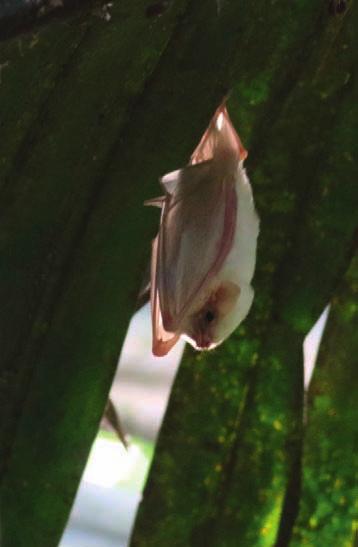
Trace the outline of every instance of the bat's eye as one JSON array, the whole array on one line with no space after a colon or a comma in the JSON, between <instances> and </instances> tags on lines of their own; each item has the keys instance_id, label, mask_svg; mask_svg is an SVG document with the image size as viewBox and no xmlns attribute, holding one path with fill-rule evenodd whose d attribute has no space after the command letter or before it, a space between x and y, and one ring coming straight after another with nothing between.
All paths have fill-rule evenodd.
<instances>
[{"instance_id":1,"label":"bat's eye","mask_svg":"<svg viewBox=\"0 0 358 547\"><path fill-rule=\"evenodd\" d=\"M205 315L205 320L209 323L211 323L215 318L215 314L210 310L208 310Z\"/></svg>"}]
</instances>

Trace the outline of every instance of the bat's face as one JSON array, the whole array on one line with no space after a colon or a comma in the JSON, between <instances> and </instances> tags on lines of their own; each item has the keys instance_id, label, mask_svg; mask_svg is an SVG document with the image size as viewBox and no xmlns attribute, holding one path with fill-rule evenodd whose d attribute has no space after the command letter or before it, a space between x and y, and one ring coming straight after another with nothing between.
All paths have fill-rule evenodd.
<instances>
[{"instance_id":1,"label":"bat's face","mask_svg":"<svg viewBox=\"0 0 358 547\"><path fill-rule=\"evenodd\" d=\"M184 337L188 341L198 350L211 349L218 345L234 330L238 323L238 314L241 314L242 307L239 303L241 290L237 284L227 281L218 284L210 293L209 296L199 308L189 315L183 328Z\"/></svg>"}]
</instances>

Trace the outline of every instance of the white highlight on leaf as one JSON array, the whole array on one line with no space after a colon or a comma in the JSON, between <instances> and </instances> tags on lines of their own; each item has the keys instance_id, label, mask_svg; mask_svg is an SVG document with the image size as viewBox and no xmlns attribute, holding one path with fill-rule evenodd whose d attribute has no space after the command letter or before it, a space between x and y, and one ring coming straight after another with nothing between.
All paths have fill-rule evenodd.
<instances>
[{"instance_id":1,"label":"white highlight on leaf","mask_svg":"<svg viewBox=\"0 0 358 547\"><path fill-rule=\"evenodd\" d=\"M83 479L87 482L105 487L111 487L120 481L124 479L134 472L134 469L139 467L139 463L145 456L137 445L133 444L129 445L128 450L119 442L98 437L92 447L91 452L84 474Z\"/></svg>"},{"instance_id":2,"label":"white highlight on leaf","mask_svg":"<svg viewBox=\"0 0 358 547\"><path fill-rule=\"evenodd\" d=\"M316 362L321 341L328 317L330 309L330 304L328 304L315 324L305 338L303 345L304 367L304 388L307 393L311 381Z\"/></svg>"}]
</instances>

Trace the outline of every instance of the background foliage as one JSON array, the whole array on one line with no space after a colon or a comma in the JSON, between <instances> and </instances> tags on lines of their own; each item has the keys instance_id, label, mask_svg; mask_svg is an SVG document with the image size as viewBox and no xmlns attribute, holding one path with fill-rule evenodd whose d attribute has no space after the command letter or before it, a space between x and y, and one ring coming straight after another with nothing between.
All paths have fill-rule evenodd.
<instances>
[{"instance_id":1,"label":"background foliage","mask_svg":"<svg viewBox=\"0 0 358 547\"><path fill-rule=\"evenodd\" d=\"M218 103L230 89L229 111L249 152L247 166L261 220L254 307L247 321L223 347L209 355L186 353L175 385L133 539L132 545L198 545L223 546L352 544L353 469L351 454L356 418L352 393L355 361L356 293L355 237L357 202L357 81L355 77L358 49L353 34L358 22L358 9L348 1L340 14L330 2L201 1L178 0L155 4L137 0L113 5L110 22L105 22L101 5L83 3L30 22L26 33L16 18L0 45L1 82L0 201L1 348L0 383L1 416L0 437L2 545L48 547L58 544L105 403L120 348L134 304L157 221L157 212L142 209L143 200L158 194L157 176L185 164ZM328 301L333 301L330 323L309 397L307 426L303 427L302 340Z\"/></svg>"}]
</instances>

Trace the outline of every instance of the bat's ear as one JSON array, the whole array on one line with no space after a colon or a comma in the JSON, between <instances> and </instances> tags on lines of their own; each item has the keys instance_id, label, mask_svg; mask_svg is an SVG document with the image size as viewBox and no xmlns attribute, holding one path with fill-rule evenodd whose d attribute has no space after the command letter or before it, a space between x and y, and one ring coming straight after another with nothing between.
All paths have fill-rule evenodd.
<instances>
[{"instance_id":1,"label":"bat's ear","mask_svg":"<svg viewBox=\"0 0 358 547\"><path fill-rule=\"evenodd\" d=\"M241 161L245 160L248 154L241 141L231 121L224 101L217 109L212 119L199 144L191 156L191 164L199 163L213 158L218 148L222 149L223 148L233 151L237 158Z\"/></svg>"}]
</instances>

